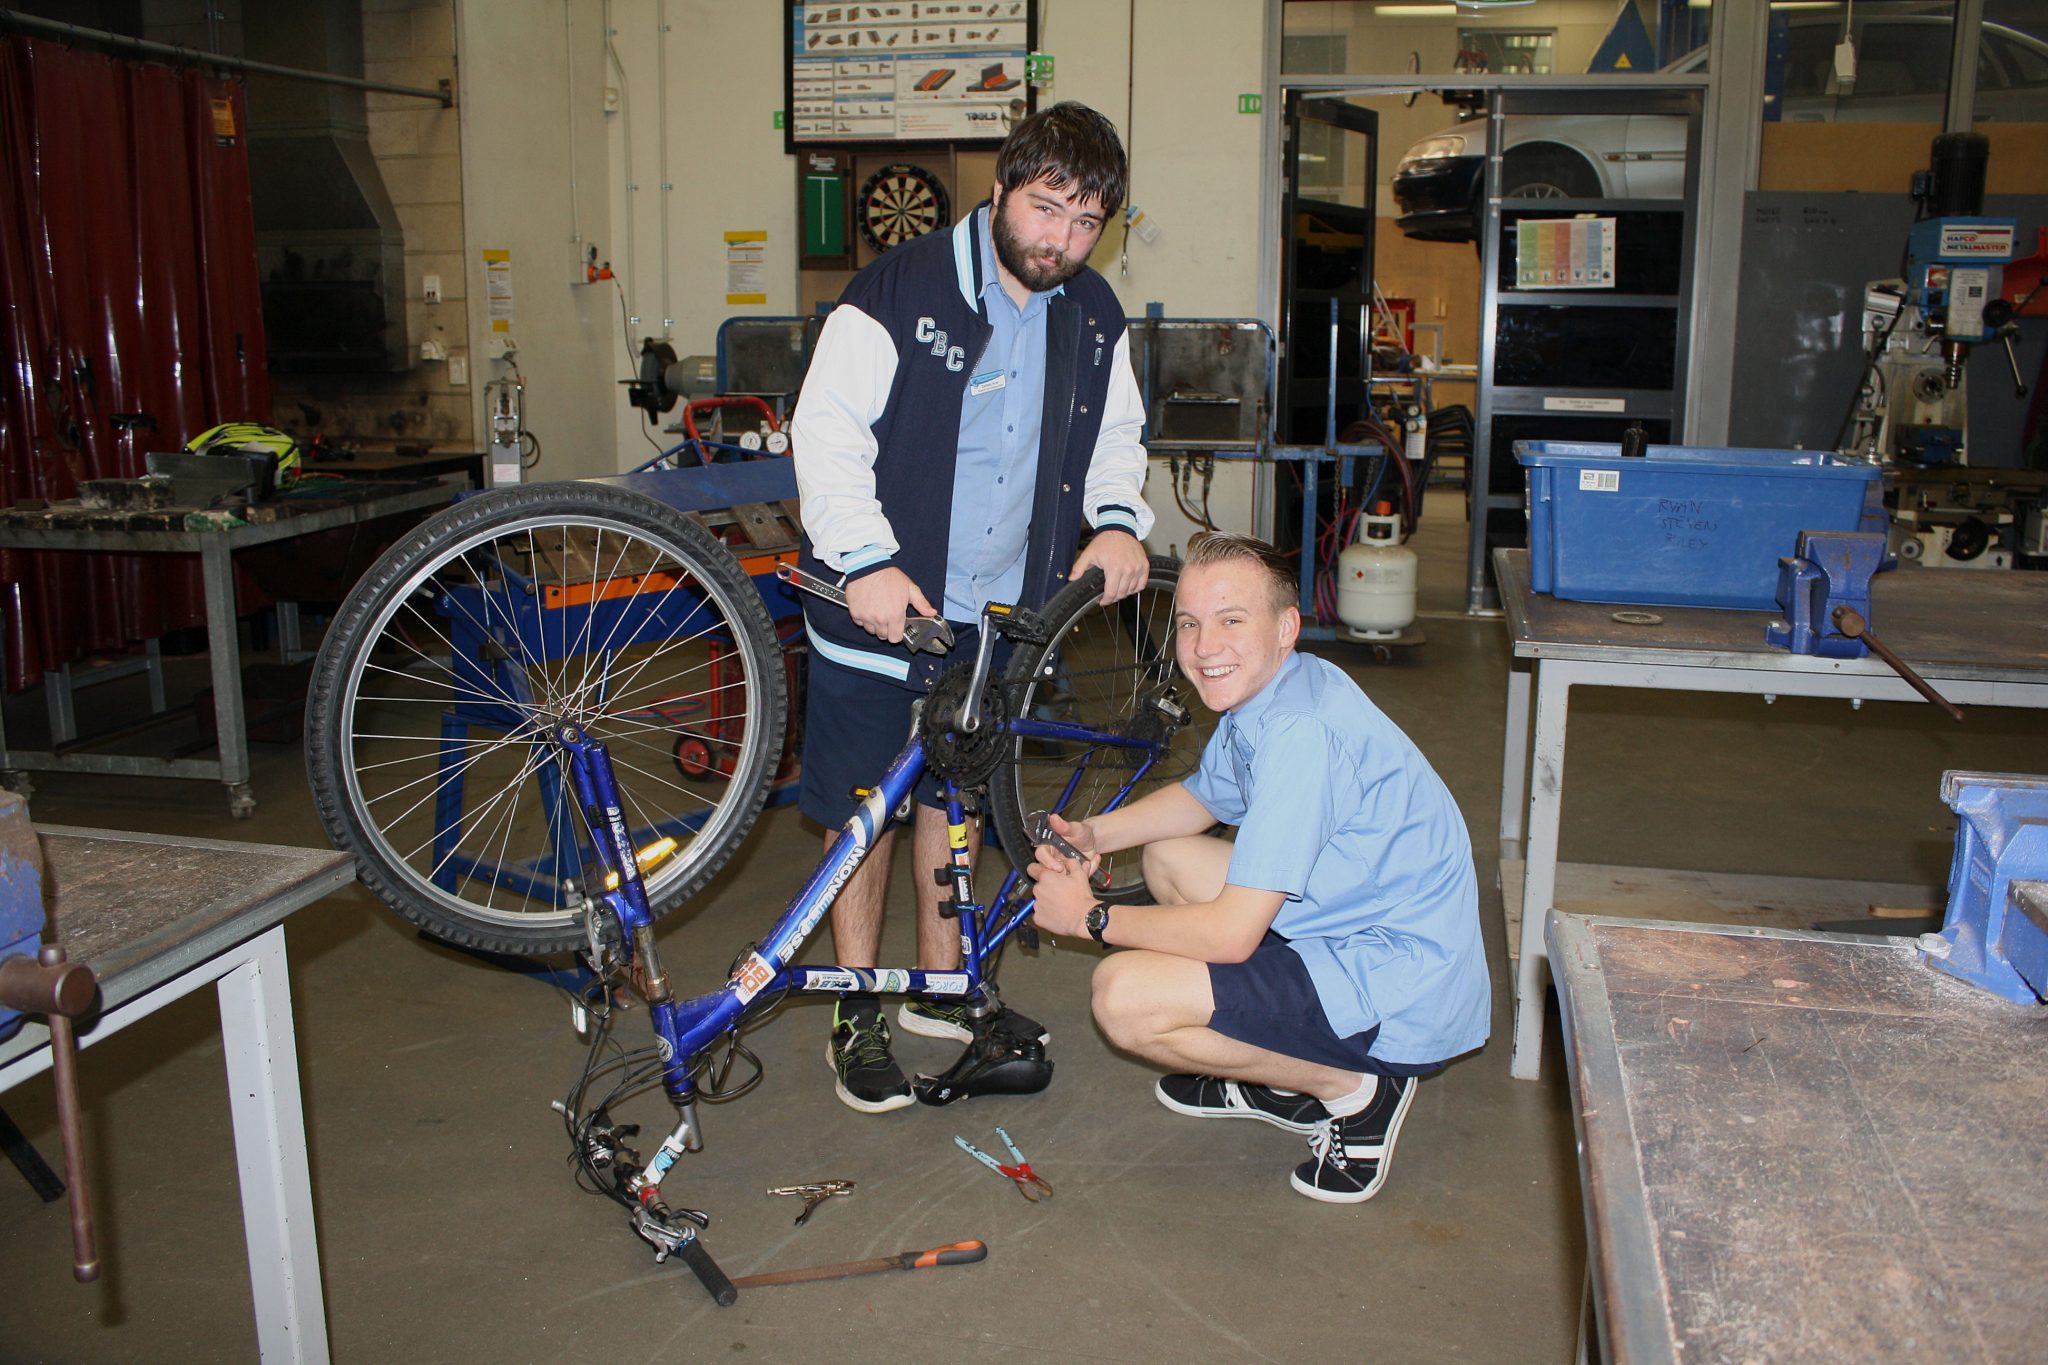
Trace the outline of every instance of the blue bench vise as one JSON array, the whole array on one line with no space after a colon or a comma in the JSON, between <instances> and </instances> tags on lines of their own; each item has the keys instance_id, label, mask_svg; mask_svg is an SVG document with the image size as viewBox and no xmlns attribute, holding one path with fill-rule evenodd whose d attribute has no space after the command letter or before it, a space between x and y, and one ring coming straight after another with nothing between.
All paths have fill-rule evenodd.
<instances>
[{"instance_id":1,"label":"blue bench vise","mask_svg":"<svg viewBox=\"0 0 2048 1365\"><path fill-rule=\"evenodd\" d=\"M45 919L39 844L21 796L0 790L0 962L19 957L35 964ZM19 1030L24 1012L0 999L0 1040L5 1040Z\"/></svg>"},{"instance_id":2,"label":"blue bench vise","mask_svg":"<svg viewBox=\"0 0 2048 1365\"><path fill-rule=\"evenodd\" d=\"M1777 599L1784 615L1766 627L1767 643L1796 653L1842 659L1862 658L1870 651L1863 638L1843 634L1832 620L1835 608L1848 607L1867 623L1871 617L1871 583L1876 574L1896 567L1896 557L1887 554L1885 534L1864 532L1801 531L1794 556L1780 559Z\"/></svg>"},{"instance_id":3,"label":"blue bench vise","mask_svg":"<svg viewBox=\"0 0 2048 1365\"><path fill-rule=\"evenodd\" d=\"M2021 1005L2038 1005L2048 998L2048 777L1949 771L1942 778L1941 799L1957 813L1959 822L1944 925L1940 933L1921 936L1922 957L1930 966Z\"/></svg>"}]
</instances>

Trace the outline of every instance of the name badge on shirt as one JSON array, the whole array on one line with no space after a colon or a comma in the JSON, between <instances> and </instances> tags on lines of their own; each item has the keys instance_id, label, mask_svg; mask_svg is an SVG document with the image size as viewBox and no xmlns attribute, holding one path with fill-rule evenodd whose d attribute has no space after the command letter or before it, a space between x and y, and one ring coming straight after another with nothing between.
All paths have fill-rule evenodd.
<instances>
[{"instance_id":1,"label":"name badge on shirt","mask_svg":"<svg viewBox=\"0 0 2048 1365\"><path fill-rule=\"evenodd\" d=\"M1004 388L1006 384L1006 376L1003 370L998 369L971 376L969 392L970 396L978 396Z\"/></svg>"}]
</instances>

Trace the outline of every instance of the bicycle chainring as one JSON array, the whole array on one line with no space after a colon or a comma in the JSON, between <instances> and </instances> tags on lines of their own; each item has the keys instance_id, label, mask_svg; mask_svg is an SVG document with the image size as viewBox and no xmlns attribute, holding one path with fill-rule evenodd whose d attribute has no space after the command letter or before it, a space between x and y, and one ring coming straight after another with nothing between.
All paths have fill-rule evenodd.
<instances>
[{"instance_id":1,"label":"bicycle chainring","mask_svg":"<svg viewBox=\"0 0 2048 1365\"><path fill-rule=\"evenodd\" d=\"M982 789L1005 757L1008 741L1006 729L1013 708L1000 680L991 680L983 686L980 726L972 733L959 730L958 719L965 709L972 668L964 664L943 674L932 687L925 700L920 720L920 734L929 767L937 774L951 779L963 789Z\"/></svg>"}]
</instances>

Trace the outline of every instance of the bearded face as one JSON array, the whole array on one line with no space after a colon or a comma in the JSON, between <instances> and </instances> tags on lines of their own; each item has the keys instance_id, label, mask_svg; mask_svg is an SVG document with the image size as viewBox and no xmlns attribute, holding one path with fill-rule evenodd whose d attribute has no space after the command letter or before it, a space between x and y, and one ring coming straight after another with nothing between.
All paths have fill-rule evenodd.
<instances>
[{"instance_id":1,"label":"bearded face","mask_svg":"<svg viewBox=\"0 0 2048 1365\"><path fill-rule=\"evenodd\" d=\"M1103 226L1091 203L1080 207L1039 181L1012 191L1000 192L992 219L992 240L1002 267L1033 292L1046 292L1072 279L1083 269Z\"/></svg>"}]
</instances>

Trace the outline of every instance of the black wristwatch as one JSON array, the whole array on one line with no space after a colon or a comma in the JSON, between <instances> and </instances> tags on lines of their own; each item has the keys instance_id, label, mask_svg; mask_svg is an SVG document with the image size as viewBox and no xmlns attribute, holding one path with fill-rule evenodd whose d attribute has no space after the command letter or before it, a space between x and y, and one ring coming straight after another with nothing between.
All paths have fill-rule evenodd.
<instances>
[{"instance_id":1,"label":"black wristwatch","mask_svg":"<svg viewBox=\"0 0 2048 1365\"><path fill-rule=\"evenodd\" d=\"M1104 937L1104 932L1108 926L1110 910L1106 903L1098 902L1085 915L1084 926L1097 944L1107 946Z\"/></svg>"}]
</instances>

